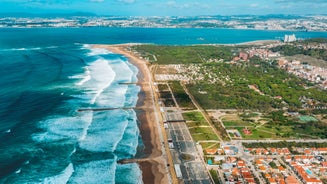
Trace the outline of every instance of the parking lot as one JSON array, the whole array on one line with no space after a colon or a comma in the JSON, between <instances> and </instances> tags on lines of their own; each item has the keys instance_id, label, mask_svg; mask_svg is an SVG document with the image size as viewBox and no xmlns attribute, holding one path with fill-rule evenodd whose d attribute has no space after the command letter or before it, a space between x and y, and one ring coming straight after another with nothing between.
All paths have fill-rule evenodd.
<instances>
[{"instance_id":1,"label":"parking lot","mask_svg":"<svg viewBox=\"0 0 327 184\"><path fill-rule=\"evenodd\" d=\"M174 164L181 168L180 169L182 176L178 177L186 183L203 184L207 184L211 183L206 169L197 151L196 146L192 139L187 126L186 126L185 122L176 122L172 121L172 122L167 123L166 131L168 136L168 141L172 146L170 150L172 154ZM178 114L175 117L181 118ZM170 108L170 112L172 111Z\"/></svg>"}]
</instances>

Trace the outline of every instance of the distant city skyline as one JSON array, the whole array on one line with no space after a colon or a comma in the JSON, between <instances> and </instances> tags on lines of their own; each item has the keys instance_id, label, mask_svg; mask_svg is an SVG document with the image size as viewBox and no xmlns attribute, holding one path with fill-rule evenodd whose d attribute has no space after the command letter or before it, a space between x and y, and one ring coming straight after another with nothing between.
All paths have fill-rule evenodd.
<instances>
[{"instance_id":1,"label":"distant city skyline","mask_svg":"<svg viewBox=\"0 0 327 184\"><path fill-rule=\"evenodd\" d=\"M2 0L0 3L0 13L9 13L18 12L42 14L47 13L62 13L85 12L93 13L99 15L135 16L186 16L209 15L240 15L247 14L254 15L277 14L296 14L300 15L311 14L326 14L327 4L327 0L253 0L155 0L157 1L149 0Z\"/></svg>"}]
</instances>

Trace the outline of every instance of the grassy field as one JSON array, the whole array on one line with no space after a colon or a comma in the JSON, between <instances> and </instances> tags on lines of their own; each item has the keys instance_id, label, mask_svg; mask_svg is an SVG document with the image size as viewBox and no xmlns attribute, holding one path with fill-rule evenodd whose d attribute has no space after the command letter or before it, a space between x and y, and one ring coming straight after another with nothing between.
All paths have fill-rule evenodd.
<instances>
[{"instance_id":1,"label":"grassy field","mask_svg":"<svg viewBox=\"0 0 327 184\"><path fill-rule=\"evenodd\" d=\"M183 116L186 121L186 123L195 142L200 141L212 140L216 140L218 141L219 139L208 123L205 119L200 112L194 111L196 112L189 112L183 113Z\"/></svg>"},{"instance_id":2,"label":"grassy field","mask_svg":"<svg viewBox=\"0 0 327 184\"><path fill-rule=\"evenodd\" d=\"M203 123L207 125L208 125L207 121L205 119L202 115L201 112L193 111L195 112L189 112L183 113L183 116L186 121L195 121Z\"/></svg>"},{"instance_id":3,"label":"grassy field","mask_svg":"<svg viewBox=\"0 0 327 184\"><path fill-rule=\"evenodd\" d=\"M224 115L221 119L225 127L242 126L251 126L253 125L248 122L241 120L243 119L238 118L240 117L236 114L232 115Z\"/></svg>"},{"instance_id":4,"label":"grassy field","mask_svg":"<svg viewBox=\"0 0 327 184\"><path fill-rule=\"evenodd\" d=\"M183 64L198 63L202 63L208 60L215 60L223 59L227 61L231 60L233 56L229 47L223 46L171 46L149 45L138 45L131 48L135 50L143 57L148 59L152 62L159 64ZM155 62L153 55L155 55L157 59Z\"/></svg>"},{"instance_id":5,"label":"grassy field","mask_svg":"<svg viewBox=\"0 0 327 184\"><path fill-rule=\"evenodd\" d=\"M186 123L188 127L192 127L203 126L209 126L207 122L195 121L187 121Z\"/></svg>"},{"instance_id":6,"label":"grassy field","mask_svg":"<svg viewBox=\"0 0 327 184\"><path fill-rule=\"evenodd\" d=\"M191 134L193 138L196 142L198 141L213 140L217 140L217 141L219 140L217 136L213 131L211 127L194 127L189 129Z\"/></svg>"},{"instance_id":7,"label":"grassy field","mask_svg":"<svg viewBox=\"0 0 327 184\"><path fill-rule=\"evenodd\" d=\"M169 84L172 90L174 96L177 102L181 108L186 109L195 109L195 107L191 100L184 90L179 81L173 81L169 83Z\"/></svg>"},{"instance_id":8,"label":"grassy field","mask_svg":"<svg viewBox=\"0 0 327 184\"><path fill-rule=\"evenodd\" d=\"M202 146L203 150L208 149L216 149L220 148L220 143L210 142L201 142L200 145Z\"/></svg>"},{"instance_id":9,"label":"grassy field","mask_svg":"<svg viewBox=\"0 0 327 184\"><path fill-rule=\"evenodd\" d=\"M237 127L236 129L240 132L243 139L268 139L277 138L275 134L263 131L259 130L261 129L256 129L253 127L248 128L252 133L251 135L247 135L242 131L244 127Z\"/></svg>"}]
</instances>

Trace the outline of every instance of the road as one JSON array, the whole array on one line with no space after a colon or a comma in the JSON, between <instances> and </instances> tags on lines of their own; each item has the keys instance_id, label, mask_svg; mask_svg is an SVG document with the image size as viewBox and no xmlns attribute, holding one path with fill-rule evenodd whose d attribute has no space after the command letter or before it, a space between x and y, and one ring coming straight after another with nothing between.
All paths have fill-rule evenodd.
<instances>
[{"instance_id":1,"label":"road","mask_svg":"<svg viewBox=\"0 0 327 184\"><path fill-rule=\"evenodd\" d=\"M294 139L288 140L278 139L280 140L276 139L267 139L263 140L232 140L231 143L241 142L244 143L253 143L262 142L266 143L281 142L285 141L286 142L313 142L322 143L327 142L327 139Z\"/></svg>"}]
</instances>

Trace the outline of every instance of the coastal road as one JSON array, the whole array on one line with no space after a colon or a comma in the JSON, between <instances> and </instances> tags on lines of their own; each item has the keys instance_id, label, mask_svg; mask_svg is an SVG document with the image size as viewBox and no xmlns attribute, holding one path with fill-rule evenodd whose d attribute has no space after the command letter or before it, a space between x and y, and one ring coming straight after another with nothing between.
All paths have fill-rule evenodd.
<instances>
[{"instance_id":1,"label":"coastal road","mask_svg":"<svg viewBox=\"0 0 327 184\"><path fill-rule=\"evenodd\" d=\"M266 143L283 142L283 141L288 142L304 142L308 143L313 142L322 143L326 143L327 141L327 139L299 139L285 140L279 139L281 140L276 139L272 140L273 139L266 139L262 140L233 140L229 142L234 143L240 142L245 143L257 143L261 142Z\"/></svg>"}]
</instances>

